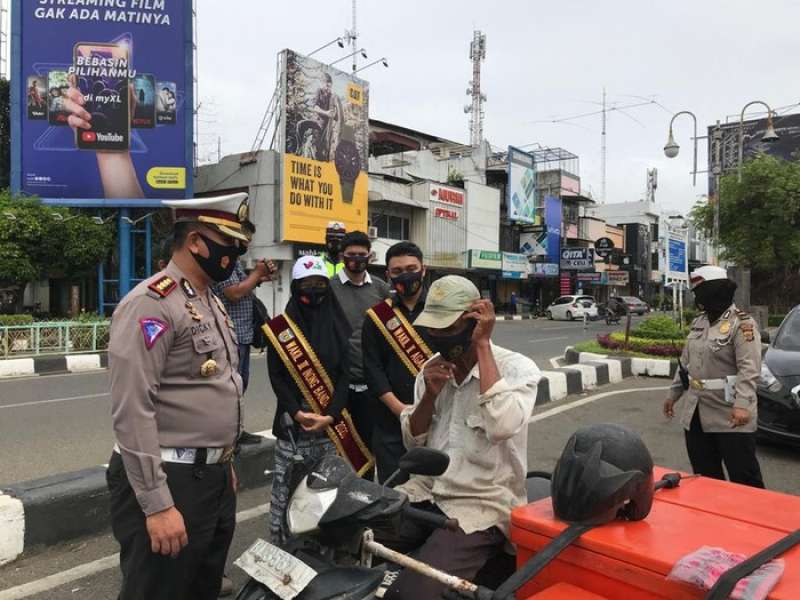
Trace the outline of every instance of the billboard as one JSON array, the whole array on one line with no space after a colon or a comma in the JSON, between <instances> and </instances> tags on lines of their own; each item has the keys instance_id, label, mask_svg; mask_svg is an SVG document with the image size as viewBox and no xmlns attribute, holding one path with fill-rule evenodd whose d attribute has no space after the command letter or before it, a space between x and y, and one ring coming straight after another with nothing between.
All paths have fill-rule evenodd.
<instances>
[{"instance_id":1,"label":"billboard","mask_svg":"<svg viewBox=\"0 0 800 600\"><path fill-rule=\"evenodd\" d=\"M514 253L502 252L502 277L508 279L527 279L529 270L529 263L526 255Z\"/></svg>"},{"instance_id":2,"label":"billboard","mask_svg":"<svg viewBox=\"0 0 800 600\"><path fill-rule=\"evenodd\" d=\"M686 251L686 238L672 234L668 239L667 256L667 279L688 281L688 267Z\"/></svg>"},{"instance_id":3,"label":"billboard","mask_svg":"<svg viewBox=\"0 0 800 600\"><path fill-rule=\"evenodd\" d=\"M544 242L546 246L548 262L553 263L560 263L560 248L562 221L562 200L558 197L548 195L545 199L545 231L544 236L540 243Z\"/></svg>"},{"instance_id":4,"label":"billboard","mask_svg":"<svg viewBox=\"0 0 800 600\"><path fill-rule=\"evenodd\" d=\"M13 39L12 92L12 191L29 195L36 195L51 203L81 206L156 206L161 199L179 199L191 196L193 155L192 0L123 0L115 2L35 2L16 0L12 6Z\"/></svg>"},{"instance_id":5,"label":"billboard","mask_svg":"<svg viewBox=\"0 0 800 600\"><path fill-rule=\"evenodd\" d=\"M289 50L282 52L281 97L283 165L281 214L282 240L322 244L327 223L334 220L343 222L348 231L357 230L366 231L368 214L368 152L369 132L368 115L369 95L368 84L361 79Z\"/></svg>"},{"instance_id":6,"label":"billboard","mask_svg":"<svg viewBox=\"0 0 800 600\"><path fill-rule=\"evenodd\" d=\"M594 251L590 248L581 248L575 247L573 248L565 248L561 249L560 258L560 268L562 271L573 270L581 270L592 271L594 268Z\"/></svg>"},{"instance_id":7,"label":"billboard","mask_svg":"<svg viewBox=\"0 0 800 600\"><path fill-rule=\"evenodd\" d=\"M533 155L510 146L508 152L508 177L507 194L508 220L518 222L532 224L537 224L536 205L536 180L535 163Z\"/></svg>"}]
</instances>

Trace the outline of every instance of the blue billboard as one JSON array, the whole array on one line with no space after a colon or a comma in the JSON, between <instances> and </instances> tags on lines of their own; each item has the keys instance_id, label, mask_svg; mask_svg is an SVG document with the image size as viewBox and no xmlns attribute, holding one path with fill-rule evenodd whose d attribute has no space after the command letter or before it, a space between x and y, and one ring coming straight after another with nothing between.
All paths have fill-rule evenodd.
<instances>
[{"instance_id":1,"label":"blue billboard","mask_svg":"<svg viewBox=\"0 0 800 600\"><path fill-rule=\"evenodd\" d=\"M668 242L668 278L673 279L685 280L688 279L687 270L688 266L686 252L686 239L679 237L669 237Z\"/></svg>"},{"instance_id":2,"label":"blue billboard","mask_svg":"<svg viewBox=\"0 0 800 600\"><path fill-rule=\"evenodd\" d=\"M48 203L77 206L155 206L163 199L182 199L192 195L193 133L193 57L191 0L116 0L112 2L67 2L52 0L14 0L12 8L12 192L38 196Z\"/></svg>"},{"instance_id":3,"label":"blue billboard","mask_svg":"<svg viewBox=\"0 0 800 600\"><path fill-rule=\"evenodd\" d=\"M549 263L560 263L560 250L562 219L562 202L559 197L551 196L545 196L545 228L543 240L547 252L547 259Z\"/></svg>"}]
</instances>

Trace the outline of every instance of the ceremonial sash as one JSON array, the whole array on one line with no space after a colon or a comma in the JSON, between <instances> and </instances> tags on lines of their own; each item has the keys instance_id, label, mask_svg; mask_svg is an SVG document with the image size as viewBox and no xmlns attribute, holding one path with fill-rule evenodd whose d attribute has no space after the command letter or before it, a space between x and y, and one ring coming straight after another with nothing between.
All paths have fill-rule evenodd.
<instances>
[{"instance_id":1,"label":"ceremonial sash","mask_svg":"<svg viewBox=\"0 0 800 600\"><path fill-rule=\"evenodd\" d=\"M262 329L281 359L304 398L316 414L325 415L328 408L333 401L334 387L323 365L298 326L287 315L279 315L263 325ZM355 428L349 413L345 408L337 420L326 431L341 456L347 460L358 474L362 475L373 467L374 459Z\"/></svg>"},{"instance_id":2,"label":"ceremonial sash","mask_svg":"<svg viewBox=\"0 0 800 600\"><path fill-rule=\"evenodd\" d=\"M427 345L401 311L392 307L389 299L370 308L367 313L398 357L408 369L412 376L416 377L423 365L433 354Z\"/></svg>"}]
</instances>

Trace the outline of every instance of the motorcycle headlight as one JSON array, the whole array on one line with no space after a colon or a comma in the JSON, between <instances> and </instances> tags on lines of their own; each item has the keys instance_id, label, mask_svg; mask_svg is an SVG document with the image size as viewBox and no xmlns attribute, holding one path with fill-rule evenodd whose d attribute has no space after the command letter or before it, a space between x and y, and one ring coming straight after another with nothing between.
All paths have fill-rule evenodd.
<instances>
[{"instance_id":1,"label":"motorcycle headlight","mask_svg":"<svg viewBox=\"0 0 800 600\"><path fill-rule=\"evenodd\" d=\"M781 390L781 384L768 367L767 362L762 362L760 379L761 385L771 392L775 393Z\"/></svg>"},{"instance_id":2,"label":"motorcycle headlight","mask_svg":"<svg viewBox=\"0 0 800 600\"><path fill-rule=\"evenodd\" d=\"M287 523L290 533L294 535L312 532L316 530L322 517L335 500L337 495L337 489L321 490L312 490L307 485L306 478L298 485L289 501L287 512Z\"/></svg>"}]
</instances>

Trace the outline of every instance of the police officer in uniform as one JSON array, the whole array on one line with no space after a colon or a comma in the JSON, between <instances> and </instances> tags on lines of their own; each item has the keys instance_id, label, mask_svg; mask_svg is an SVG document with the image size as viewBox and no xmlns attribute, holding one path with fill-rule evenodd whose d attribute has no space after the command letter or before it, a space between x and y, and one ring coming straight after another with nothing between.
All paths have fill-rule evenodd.
<instances>
[{"instance_id":1,"label":"police officer in uniform","mask_svg":"<svg viewBox=\"0 0 800 600\"><path fill-rule=\"evenodd\" d=\"M691 286L697 306L705 312L692 322L681 360L685 373L677 372L664 407L664 413L669 418L674 417L674 404L681 400L680 419L684 428L687 450L694 473L724 480L723 463L732 482L763 488L764 484L756 454L757 405L756 388L761 369L761 350L760 335L751 316L737 308L733 302L736 284L728 279L725 269L715 266L704 266L691 273Z\"/></svg>"},{"instance_id":2,"label":"police officer in uniform","mask_svg":"<svg viewBox=\"0 0 800 600\"><path fill-rule=\"evenodd\" d=\"M107 471L113 532L121 547L120 564L123 573L120 600L216 600L235 525L236 479L231 462L241 427L242 381L237 369L237 342L233 323L210 288L212 282L227 280L239 256L239 243L246 240L241 224L247 220L247 194L235 194L216 198L164 202L175 209L174 247L171 260L163 271L136 286L121 302L113 314L109 347L113 428L117 442Z\"/></svg>"},{"instance_id":3,"label":"police officer in uniform","mask_svg":"<svg viewBox=\"0 0 800 600\"><path fill-rule=\"evenodd\" d=\"M325 264L328 276L330 278L337 274L344 268L344 264L341 259L342 248L341 243L347 232L344 224L336 221L332 221L327 224L325 240L326 251L323 257Z\"/></svg>"}]
</instances>

